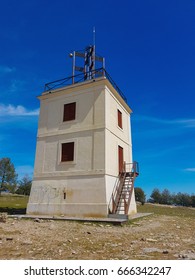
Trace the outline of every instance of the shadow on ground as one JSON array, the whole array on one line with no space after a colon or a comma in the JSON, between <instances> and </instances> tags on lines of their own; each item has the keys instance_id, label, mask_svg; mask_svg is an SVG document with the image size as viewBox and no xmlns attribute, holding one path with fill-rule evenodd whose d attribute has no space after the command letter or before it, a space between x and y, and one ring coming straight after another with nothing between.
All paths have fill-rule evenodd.
<instances>
[{"instance_id":1,"label":"shadow on ground","mask_svg":"<svg viewBox=\"0 0 195 280\"><path fill-rule=\"evenodd\" d=\"M20 209L14 208L4 207L0 207L0 213L5 212L9 214L9 215L20 214L26 214L26 208L18 208Z\"/></svg>"}]
</instances>

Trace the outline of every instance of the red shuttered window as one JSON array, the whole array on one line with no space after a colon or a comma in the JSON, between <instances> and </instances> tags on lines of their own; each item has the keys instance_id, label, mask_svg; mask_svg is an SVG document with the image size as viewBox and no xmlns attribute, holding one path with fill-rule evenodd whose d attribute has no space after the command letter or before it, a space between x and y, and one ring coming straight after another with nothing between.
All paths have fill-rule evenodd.
<instances>
[{"instance_id":1,"label":"red shuttered window","mask_svg":"<svg viewBox=\"0 0 195 280\"><path fill-rule=\"evenodd\" d=\"M120 110L118 110L118 126L122 129L123 128L122 123L122 114Z\"/></svg>"},{"instance_id":2,"label":"red shuttered window","mask_svg":"<svg viewBox=\"0 0 195 280\"><path fill-rule=\"evenodd\" d=\"M64 105L64 111L63 120L64 122L67 121L75 120L76 112L76 102L73 103L65 104Z\"/></svg>"},{"instance_id":3,"label":"red shuttered window","mask_svg":"<svg viewBox=\"0 0 195 280\"><path fill-rule=\"evenodd\" d=\"M61 162L75 161L74 160L74 142L70 142L68 143L62 143L61 156Z\"/></svg>"}]
</instances>

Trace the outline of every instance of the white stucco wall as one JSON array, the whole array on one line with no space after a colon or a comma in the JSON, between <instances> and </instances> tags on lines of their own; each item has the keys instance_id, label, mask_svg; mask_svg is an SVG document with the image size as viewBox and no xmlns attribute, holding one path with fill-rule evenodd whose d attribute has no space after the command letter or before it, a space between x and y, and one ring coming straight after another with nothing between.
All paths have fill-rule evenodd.
<instances>
[{"instance_id":1,"label":"white stucco wall","mask_svg":"<svg viewBox=\"0 0 195 280\"><path fill-rule=\"evenodd\" d=\"M106 107L106 174L114 176L118 176L118 146L123 147L124 159L127 163L132 162L132 144L131 140L130 119L130 108L128 111L123 105L116 97L108 87L106 87L106 92L105 96L107 109ZM118 125L118 109L122 114L122 130Z\"/></svg>"},{"instance_id":2,"label":"white stucco wall","mask_svg":"<svg viewBox=\"0 0 195 280\"><path fill-rule=\"evenodd\" d=\"M37 141L34 176L30 198L27 209L27 213L53 214L57 215L63 214L69 216L89 216L93 217L97 216L106 217L108 213L108 206L113 188L118 174L118 145L122 146L124 151L124 160L128 162L132 161L131 133L130 128L129 118L131 110L112 87L108 81L104 79L99 79L99 81L90 81L52 91L51 93L44 93L39 98L41 103ZM61 144L68 142L75 142L74 157L74 162L61 162ZM76 102L76 119L72 121L63 122L63 114L64 104ZM117 108L122 112L123 124L123 129L118 127ZM64 191L66 194L66 199L64 199Z\"/></svg>"},{"instance_id":3,"label":"white stucco wall","mask_svg":"<svg viewBox=\"0 0 195 280\"><path fill-rule=\"evenodd\" d=\"M94 86L94 84L88 83L83 85L77 86L67 87L54 91L50 94L40 96L39 98L41 102L40 117L38 132L38 136L46 135L50 135L58 133L69 133L77 131L88 130L105 126L105 106L104 85ZM64 104L73 103L71 102L76 102L76 119L72 121L63 122L63 114Z\"/></svg>"},{"instance_id":4,"label":"white stucco wall","mask_svg":"<svg viewBox=\"0 0 195 280\"><path fill-rule=\"evenodd\" d=\"M62 134L54 136L41 137L37 142L37 148L35 166L34 175L35 177L44 176L57 176L62 173L67 176L76 174L81 173L84 175L93 173L95 174L100 172L103 173L105 172L105 131L106 130L102 129L90 131L90 130L85 131L66 134ZM75 143L74 154L74 161L70 162L61 162L61 143L73 142Z\"/></svg>"}]
</instances>

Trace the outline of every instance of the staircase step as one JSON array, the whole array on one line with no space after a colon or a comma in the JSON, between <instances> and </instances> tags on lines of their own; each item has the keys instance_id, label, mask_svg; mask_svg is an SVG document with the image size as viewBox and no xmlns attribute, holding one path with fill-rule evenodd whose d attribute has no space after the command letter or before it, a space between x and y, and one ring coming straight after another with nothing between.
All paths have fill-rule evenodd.
<instances>
[{"instance_id":1,"label":"staircase step","mask_svg":"<svg viewBox=\"0 0 195 280\"><path fill-rule=\"evenodd\" d=\"M117 214L111 214L114 215L119 215L121 218L121 215L128 216L124 214L121 213L125 213L127 204L131 203L130 202L130 199L133 187L134 187L134 182L135 176L134 172L129 171L129 172L121 174L121 176L119 179L117 186L117 191L116 195L114 199L114 208L113 212Z\"/></svg>"}]
</instances>

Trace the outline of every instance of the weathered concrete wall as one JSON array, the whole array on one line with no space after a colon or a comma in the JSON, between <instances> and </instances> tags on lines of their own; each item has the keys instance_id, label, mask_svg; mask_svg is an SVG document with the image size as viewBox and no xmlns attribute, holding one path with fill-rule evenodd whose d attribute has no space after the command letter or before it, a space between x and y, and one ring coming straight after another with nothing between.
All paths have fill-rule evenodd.
<instances>
[{"instance_id":1,"label":"weathered concrete wall","mask_svg":"<svg viewBox=\"0 0 195 280\"><path fill-rule=\"evenodd\" d=\"M95 177L87 176L71 176L67 178L62 178L38 180L34 180L28 206L28 213L35 214L43 214L64 215L72 217L76 216L80 217L84 216L93 217L106 217L107 213L107 207L105 191L104 175L100 175Z\"/></svg>"}]
</instances>

